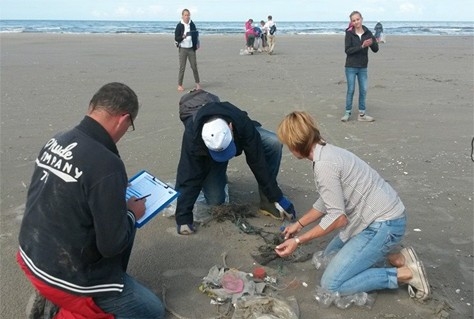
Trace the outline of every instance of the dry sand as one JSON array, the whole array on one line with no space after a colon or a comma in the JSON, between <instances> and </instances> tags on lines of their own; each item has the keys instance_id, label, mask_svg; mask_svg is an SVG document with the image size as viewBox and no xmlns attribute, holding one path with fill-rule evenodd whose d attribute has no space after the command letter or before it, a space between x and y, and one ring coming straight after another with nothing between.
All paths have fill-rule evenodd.
<instances>
[{"instance_id":1,"label":"dry sand","mask_svg":"<svg viewBox=\"0 0 474 319\"><path fill-rule=\"evenodd\" d=\"M322 274L310 262L291 264L274 263L269 269L284 284L296 278L296 285L278 292L284 296L296 295L303 319L328 318L473 318L473 164L470 158L473 129L473 37L414 36L390 37L377 54L370 53L367 113L376 118L374 123L340 122L344 107L345 92L343 36L278 36L274 55L239 56L244 40L239 36L203 36L198 62L203 87L244 109L255 119L274 130L283 116L294 109L306 109L317 117L323 134L330 143L349 149L370 163L397 189L407 208L409 217L405 245L413 245L426 266L434 297L424 305L409 299L405 286L397 290L379 292L372 310L354 307L347 310L319 308L312 294ZM32 289L16 265L14 259L26 194L35 158L41 146L55 132L70 128L80 121L94 92L106 82L120 81L130 85L138 94L142 107L136 123L136 131L125 136L118 145L130 176L144 167L166 181L173 181L179 156L182 127L177 114L177 104L181 94L177 92L177 53L171 36L141 35L79 35L1 34L1 314L2 318L22 318ZM227 265L251 272L254 266L250 253L263 243L259 237L243 234L231 223L211 223L192 236L177 237L173 220L160 215L138 232L129 272L161 294L163 284L167 285L166 300L172 308L186 318L207 318L216 315L216 307L197 289L202 278L214 264L222 265L222 253L227 252ZM285 148L278 182L299 211L305 211L316 198L309 161L296 161ZM231 161L229 171L231 200L256 206L258 202L257 185L242 157ZM266 217L257 217L249 222L275 232L279 225ZM323 238L305 246L310 252L322 249L329 238ZM193 86L192 71L187 67L184 85L189 89Z\"/></svg>"}]
</instances>

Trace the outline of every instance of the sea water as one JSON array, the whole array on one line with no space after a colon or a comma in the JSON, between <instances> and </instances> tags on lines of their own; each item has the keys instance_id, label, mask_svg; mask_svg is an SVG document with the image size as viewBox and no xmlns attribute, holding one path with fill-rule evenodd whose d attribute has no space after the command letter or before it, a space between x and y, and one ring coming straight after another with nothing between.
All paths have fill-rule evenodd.
<instances>
[{"instance_id":1,"label":"sea water","mask_svg":"<svg viewBox=\"0 0 474 319\"><path fill-rule=\"evenodd\" d=\"M42 33L89 34L173 34L178 21L106 21L92 20L88 21L74 20L0 20L0 33ZM474 22L470 21L464 22L437 21L433 22L421 21L382 21L385 34L395 35L468 36L474 35ZM343 34L347 26L347 21L334 22L328 21L304 21L300 22L282 21L276 21L278 28L277 35L320 35ZM219 22L195 21L201 36L210 35L244 35L244 21L225 21ZM375 21L364 21L364 25L372 31L376 23Z\"/></svg>"}]
</instances>

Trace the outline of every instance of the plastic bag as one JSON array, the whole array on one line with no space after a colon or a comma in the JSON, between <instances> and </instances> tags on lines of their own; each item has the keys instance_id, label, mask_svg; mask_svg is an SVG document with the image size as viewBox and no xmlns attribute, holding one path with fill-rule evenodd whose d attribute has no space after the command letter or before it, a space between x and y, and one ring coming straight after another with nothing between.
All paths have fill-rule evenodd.
<instances>
[{"instance_id":1,"label":"plastic bag","mask_svg":"<svg viewBox=\"0 0 474 319\"><path fill-rule=\"evenodd\" d=\"M290 297L286 300L281 298L266 296L244 296L237 301L235 305L235 310L232 319L299 319L299 309L295 297Z\"/></svg>"},{"instance_id":2,"label":"plastic bag","mask_svg":"<svg viewBox=\"0 0 474 319\"><path fill-rule=\"evenodd\" d=\"M315 267L317 269L325 269L334 256L336 254L335 253L324 256L324 251L321 250L314 253L312 259L312 263Z\"/></svg>"},{"instance_id":3,"label":"plastic bag","mask_svg":"<svg viewBox=\"0 0 474 319\"><path fill-rule=\"evenodd\" d=\"M211 206L208 205L205 198L204 193L201 191L195 203L193 210L193 216L194 222L201 224L204 224L208 222L212 219L212 216L210 212ZM226 184L224 189L225 193L225 198L224 203L227 204L229 203L229 197L228 184Z\"/></svg>"},{"instance_id":4,"label":"plastic bag","mask_svg":"<svg viewBox=\"0 0 474 319\"><path fill-rule=\"evenodd\" d=\"M176 209L176 200L175 200L171 202L161 213L164 217L174 217ZM175 185L175 180L165 183L174 189Z\"/></svg>"},{"instance_id":5,"label":"plastic bag","mask_svg":"<svg viewBox=\"0 0 474 319\"><path fill-rule=\"evenodd\" d=\"M386 43L386 38L385 33L381 33L379 41L379 43Z\"/></svg>"},{"instance_id":6,"label":"plastic bag","mask_svg":"<svg viewBox=\"0 0 474 319\"><path fill-rule=\"evenodd\" d=\"M203 192L201 191L197 199L193 209L193 218L196 223L202 224L208 222L212 217L210 213L210 207L207 203ZM163 210L162 215L166 217L174 217L176 210L176 200L171 203ZM225 203L229 203L229 198L228 183L225 186ZM166 183L174 188L175 182Z\"/></svg>"},{"instance_id":7,"label":"plastic bag","mask_svg":"<svg viewBox=\"0 0 474 319\"><path fill-rule=\"evenodd\" d=\"M219 302L231 299L234 304L238 299L244 295L253 295L257 293L261 293L265 287L258 286L253 280L249 279L247 273L233 269L227 269L214 265L209 271L207 276L204 277L200 288L201 291L206 293Z\"/></svg>"}]
</instances>

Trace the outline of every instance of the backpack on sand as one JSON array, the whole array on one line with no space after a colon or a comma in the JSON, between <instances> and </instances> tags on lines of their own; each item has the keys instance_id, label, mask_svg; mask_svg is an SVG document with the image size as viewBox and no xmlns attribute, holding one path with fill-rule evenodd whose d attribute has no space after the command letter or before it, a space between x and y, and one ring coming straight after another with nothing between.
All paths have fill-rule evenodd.
<instances>
[{"instance_id":1,"label":"backpack on sand","mask_svg":"<svg viewBox=\"0 0 474 319\"><path fill-rule=\"evenodd\" d=\"M201 89L196 89L198 90L193 90L188 93L184 94L181 98L179 102L179 114L180 118L183 122L191 116L194 118L198 110L204 105L211 102L220 102L220 98L215 95Z\"/></svg>"}]
</instances>

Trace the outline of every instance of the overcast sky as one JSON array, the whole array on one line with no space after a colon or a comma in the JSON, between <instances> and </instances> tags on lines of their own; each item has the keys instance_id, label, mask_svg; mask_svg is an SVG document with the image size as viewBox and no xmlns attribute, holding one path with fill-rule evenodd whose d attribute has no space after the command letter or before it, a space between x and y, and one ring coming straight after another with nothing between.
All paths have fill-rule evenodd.
<instances>
[{"instance_id":1,"label":"overcast sky","mask_svg":"<svg viewBox=\"0 0 474 319\"><path fill-rule=\"evenodd\" d=\"M174 21L180 18L182 8L188 8L191 12L191 18L196 21L244 21L250 18L255 20L266 19L269 14L273 15L275 21L346 21L351 11L356 10L361 12L366 21L474 21L474 0L468 0L361 0L357 1L341 0L244 0L199 0L184 2L177 0L173 1L151 0L122 1L118 0L0 0L0 19L42 19L65 20L119 20Z\"/></svg>"}]
</instances>

